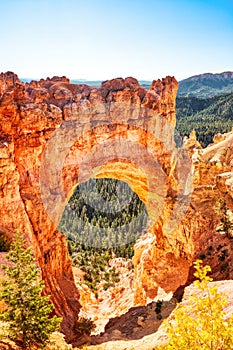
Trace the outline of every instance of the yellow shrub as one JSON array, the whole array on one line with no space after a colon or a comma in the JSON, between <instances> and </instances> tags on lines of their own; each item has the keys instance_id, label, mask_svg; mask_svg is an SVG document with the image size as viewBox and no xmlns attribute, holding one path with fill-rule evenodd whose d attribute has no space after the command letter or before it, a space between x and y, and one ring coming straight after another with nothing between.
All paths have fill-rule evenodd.
<instances>
[{"instance_id":1,"label":"yellow shrub","mask_svg":"<svg viewBox=\"0 0 233 350\"><path fill-rule=\"evenodd\" d=\"M180 304L174 311L174 320L167 321L167 330L169 338L169 344L160 347L156 347L155 350L188 350L228 350L233 349L233 319L232 315L227 321L224 308L227 304L227 295L218 291L216 286L210 286L209 283L212 279L206 275L211 270L209 266L202 266L202 260L197 260L194 264L196 271L194 275L199 279L194 282L198 289L202 292L190 298L188 305L184 305Z\"/></svg>"}]
</instances>

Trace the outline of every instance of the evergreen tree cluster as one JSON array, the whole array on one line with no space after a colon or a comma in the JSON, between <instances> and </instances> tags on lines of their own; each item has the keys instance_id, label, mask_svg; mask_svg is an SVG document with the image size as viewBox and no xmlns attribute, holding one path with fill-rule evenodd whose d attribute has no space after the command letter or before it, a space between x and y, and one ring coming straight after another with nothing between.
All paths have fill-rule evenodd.
<instances>
[{"instance_id":1,"label":"evergreen tree cluster","mask_svg":"<svg viewBox=\"0 0 233 350\"><path fill-rule=\"evenodd\" d=\"M64 211L59 226L59 230L66 235L69 251L73 264L80 267L85 273L84 279L93 291L97 294L97 284L104 280L104 290L113 285L119 280L117 271L109 266L109 260L113 257L120 257L131 259L133 255L133 247L136 241L146 228L148 220L148 215L144 204L125 182L114 179L103 178L105 179L91 179L81 185L77 186Z\"/></svg>"}]
</instances>

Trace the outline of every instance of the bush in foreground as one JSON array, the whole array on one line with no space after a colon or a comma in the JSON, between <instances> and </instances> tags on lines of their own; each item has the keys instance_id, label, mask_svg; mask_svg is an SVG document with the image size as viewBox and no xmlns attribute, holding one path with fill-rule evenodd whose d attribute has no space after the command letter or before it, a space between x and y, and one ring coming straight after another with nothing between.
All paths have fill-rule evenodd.
<instances>
[{"instance_id":1,"label":"bush in foreground","mask_svg":"<svg viewBox=\"0 0 233 350\"><path fill-rule=\"evenodd\" d=\"M193 350L226 350L233 349L233 315L227 321L226 314L224 311L224 307L228 304L226 294L218 292L216 285L212 287L208 284L212 279L206 275L212 269L208 266L202 266L202 260L198 260L194 263L196 271L194 275L199 279L194 282L198 289L202 294L202 298L199 294L192 297L188 305L184 305L180 304L174 312L174 321L167 321L167 330L169 338L169 343L166 345L154 348L154 350L175 350L173 349L186 350L188 349Z\"/></svg>"}]
</instances>

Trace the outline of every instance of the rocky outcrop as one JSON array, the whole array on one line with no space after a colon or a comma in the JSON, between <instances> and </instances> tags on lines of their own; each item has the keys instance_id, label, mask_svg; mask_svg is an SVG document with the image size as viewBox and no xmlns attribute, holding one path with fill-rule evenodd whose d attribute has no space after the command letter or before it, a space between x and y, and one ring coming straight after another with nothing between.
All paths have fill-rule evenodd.
<instances>
[{"instance_id":1,"label":"rocky outcrop","mask_svg":"<svg viewBox=\"0 0 233 350\"><path fill-rule=\"evenodd\" d=\"M221 215L217 209L219 199L225 201L228 209L229 219L233 219L232 160L233 151L232 148L232 132L219 136L219 142L202 149L192 134L190 139L185 140L184 145L192 158L193 173L192 174L192 191L189 198L189 204L182 220L175 225L175 229L170 237L164 233L166 218L166 210L163 214L163 223L161 230L163 239L162 245L158 244L158 229L155 234L149 232L136 244L134 259L136 275L135 282L137 286L135 297L135 302L139 304L146 303L147 297L153 298L156 294L157 287L159 286L167 292L175 289L176 283L182 286L174 293L177 295L182 294L183 287L191 283L193 279L193 269L190 262L198 258L203 260L205 264L211 265L212 271L212 277L216 280L229 279L233 279L233 266L232 262L233 254L233 241L224 233L218 231ZM182 272L187 271L187 280L183 284L184 276ZM170 263L167 263L168 259L165 258L170 257ZM180 277L178 272L181 272Z\"/></svg>"},{"instance_id":2,"label":"rocky outcrop","mask_svg":"<svg viewBox=\"0 0 233 350\"><path fill-rule=\"evenodd\" d=\"M57 229L57 225L73 187L91 177L113 177L123 179L129 183L146 204L153 223L151 231L156 236L161 252L165 247L163 243L165 235L161 229L164 223L164 209L167 217L171 217L175 196L184 192L189 170L188 165L179 177L180 159L186 155L177 156L173 139L173 131L175 123L175 99L177 87L176 79L170 77L153 82L150 91L143 89L134 78L119 79L103 82L99 88L71 84L66 77L34 81L29 84L21 82L15 74L10 72L0 75L0 184L1 208L0 229L4 232L13 233L18 230L26 235L32 244L46 284L46 291L51 294L56 312L63 317L63 330L69 336L80 308L78 293L75 286L65 238ZM174 254L171 247L170 252L162 256L167 266L182 266L179 276L179 281L173 283L173 289L185 280L189 263L187 257L181 258L179 247ZM160 265L164 275L167 273Z\"/></svg>"},{"instance_id":3,"label":"rocky outcrop","mask_svg":"<svg viewBox=\"0 0 233 350\"><path fill-rule=\"evenodd\" d=\"M220 220L222 216L218 209L218 204L219 200L225 201L229 214L229 219L232 220L233 207L232 202L233 194L231 185L232 181L232 157L233 153L232 144L232 132L219 136L219 141L202 150L195 150L193 163L194 167L194 172L193 181L194 187L189 209L186 216L183 221L183 229L189 232L192 236L194 244L194 259L200 258L207 264L211 266L212 270L212 277L216 280L229 279L233 279L233 268L232 264L233 252L233 241L224 233L219 231ZM188 283L192 280L193 269L191 269Z\"/></svg>"}]
</instances>

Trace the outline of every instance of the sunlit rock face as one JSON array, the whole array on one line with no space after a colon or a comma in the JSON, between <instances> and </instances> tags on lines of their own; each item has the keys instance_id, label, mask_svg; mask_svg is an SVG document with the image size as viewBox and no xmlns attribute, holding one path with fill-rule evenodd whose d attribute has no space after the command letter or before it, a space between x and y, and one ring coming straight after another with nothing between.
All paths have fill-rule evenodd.
<instances>
[{"instance_id":1,"label":"sunlit rock face","mask_svg":"<svg viewBox=\"0 0 233 350\"><path fill-rule=\"evenodd\" d=\"M144 304L147 297L152 298L156 295L159 286L166 291L173 291L186 282L194 252L193 229L185 229L180 223L184 216L190 200L192 170L189 154L185 149L177 151L173 139L175 123L175 98L178 85L175 79L170 77L153 82L149 91L140 86L135 78L117 79L103 82L99 88L71 84L66 77L34 81L29 84L21 82L15 74L10 72L0 75L0 207L1 211L0 228L3 232L13 233L18 230L28 236L32 244L46 284L46 289L51 295L57 313L63 317L63 330L69 335L80 308L78 293L75 286L72 269L67 249L65 237L56 229L67 201L76 185L87 180L91 177L116 178L127 182L145 204L151 220L151 226L146 236L135 246L135 304Z\"/></svg>"}]
</instances>

